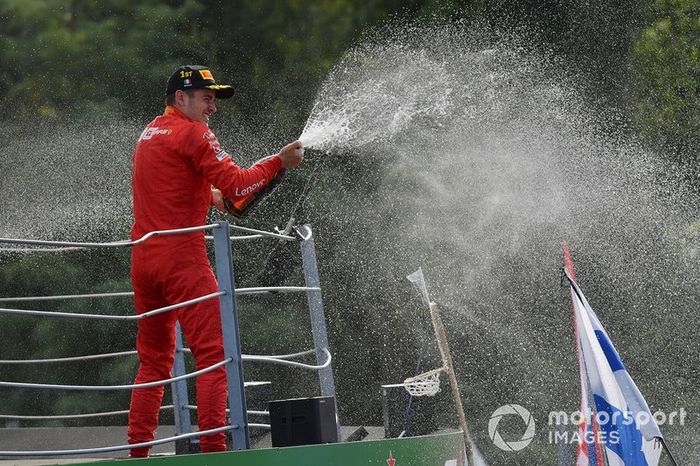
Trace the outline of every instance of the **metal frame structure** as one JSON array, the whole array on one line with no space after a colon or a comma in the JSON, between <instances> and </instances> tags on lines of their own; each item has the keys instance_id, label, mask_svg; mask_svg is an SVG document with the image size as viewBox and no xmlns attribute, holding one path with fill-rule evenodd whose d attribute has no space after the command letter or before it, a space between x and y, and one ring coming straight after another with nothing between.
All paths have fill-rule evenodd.
<instances>
[{"instance_id":1,"label":"metal frame structure","mask_svg":"<svg viewBox=\"0 0 700 466\"><path fill-rule=\"evenodd\" d=\"M236 289L231 245L234 240L269 238L285 241L298 241L298 237L240 227L224 222L183 229L151 232L138 240L103 243L78 243L0 238L0 243L31 246L17 251L62 251L88 248L111 247L129 247L156 236L185 233L212 229L214 246L216 269L219 291L196 299L153 310L140 315L124 316L113 316L0 308L0 314L23 315L66 318L125 320L136 320L180 308L192 303L219 297L220 302L224 351L224 360L207 368L187 374L185 370L184 353L188 351L184 346L180 329L178 324L173 375L171 379L142 384L106 386L59 385L4 382L0 381L0 387L39 389L104 390L138 389L148 386L171 384L174 404L161 409L174 409L177 432L176 436L138 445L145 446L188 440L207 433L231 430L234 450L250 449L249 427L269 427L269 425L248 423L248 414L267 414L247 411L243 367L243 361L267 362L318 371L321 396L336 396L317 266L313 236L310 224L297 229L300 239L305 287L267 287ZM269 292L306 292L308 302L315 349L300 353L275 356L250 356L242 354L241 349L236 298L240 294L260 294ZM222 365L226 367L230 414L230 425L204 432L193 432L189 410L195 408L188 401L187 380ZM0 457L41 456L55 456L125 450L137 445L125 445L77 450L14 452L0 451ZM52 296L22 298L0 298L0 302L118 297L131 296L130 292ZM80 359L96 359L132 355L134 351L109 354L39 360L0 360L0 364L21 364L55 362ZM123 411L57 416L24 416L0 415L0 419L64 419L124 413ZM316 353L317 366L290 360L311 353ZM231 236L231 230L250 233L246 236ZM336 415L336 425L339 434L340 424Z\"/></svg>"}]
</instances>

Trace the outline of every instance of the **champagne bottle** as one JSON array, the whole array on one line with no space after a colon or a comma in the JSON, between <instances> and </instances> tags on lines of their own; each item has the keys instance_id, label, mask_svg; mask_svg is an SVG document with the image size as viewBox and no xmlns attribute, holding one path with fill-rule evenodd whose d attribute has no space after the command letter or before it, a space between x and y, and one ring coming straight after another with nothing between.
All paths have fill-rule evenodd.
<instances>
[{"instance_id":1,"label":"champagne bottle","mask_svg":"<svg viewBox=\"0 0 700 466\"><path fill-rule=\"evenodd\" d=\"M262 188L235 200L224 198L223 202L226 209L237 221L245 217L277 189L282 182L287 170L283 168L279 170L270 182ZM273 156L268 156L256 162L256 164L264 161Z\"/></svg>"}]
</instances>

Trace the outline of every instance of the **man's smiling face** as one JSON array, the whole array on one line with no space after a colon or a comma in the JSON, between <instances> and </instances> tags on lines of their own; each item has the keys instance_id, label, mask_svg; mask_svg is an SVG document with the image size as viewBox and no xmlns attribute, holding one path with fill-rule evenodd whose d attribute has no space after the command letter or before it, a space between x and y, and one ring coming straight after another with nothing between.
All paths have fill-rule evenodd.
<instances>
[{"instance_id":1,"label":"man's smiling face","mask_svg":"<svg viewBox=\"0 0 700 466\"><path fill-rule=\"evenodd\" d=\"M179 99L183 99L180 108L187 117L194 121L200 122L208 126L211 115L217 111L216 104L216 94L214 90L208 89L196 89L187 92L183 91L176 91L182 94L175 97Z\"/></svg>"}]
</instances>

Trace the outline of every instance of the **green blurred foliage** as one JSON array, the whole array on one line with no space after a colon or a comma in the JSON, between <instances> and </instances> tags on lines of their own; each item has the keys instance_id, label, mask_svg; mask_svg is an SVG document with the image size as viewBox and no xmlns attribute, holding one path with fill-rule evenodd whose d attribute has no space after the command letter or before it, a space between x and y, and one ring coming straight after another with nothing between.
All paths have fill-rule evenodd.
<instances>
[{"instance_id":1,"label":"green blurred foliage","mask_svg":"<svg viewBox=\"0 0 700 466\"><path fill-rule=\"evenodd\" d=\"M377 1L360 4L348 1L317 2L285 1L161 1L109 0L100 2L44 0L3 0L0 4L0 60L4 65L0 77L0 103L20 117L56 118L64 114L85 116L106 110L127 112L148 118L162 104L164 84L172 70L182 63L205 63L213 68L220 80L230 80L240 93L235 103L244 117L302 122L317 85L339 56L363 28L385 18L395 10L407 10L421 2Z\"/></svg>"},{"instance_id":2,"label":"green blurred foliage","mask_svg":"<svg viewBox=\"0 0 700 466\"><path fill-rule=\"evenodd\" d=\"M633 116L641 134L657 149L672 148L675 154L697 170L700 159L698 148L700 144L700 4L695 0L658 0L656 4L656 20L640 33L634 48L636 106Z\"/></svg>"},{"instance_id":3,"label":"green blurred foliage","mask_svg":"<svg viewBox=\"0 0 700 466\"><path fill-rule=\"evenodd\" d=\"M149 102L152 97L151 85L164 79L178 63L177 57L189 44L188 37L196 32L186 20L189 16L196 15L200 6L192 2L181 2L176 6L154 0L142 1L113 0L101 2L36 0L22 1L7 0L0 3L1 61L5 65L0 80L4 104L22 116L55 117L64 112L79 114L107 110L125 110L130 103Z\"/></svg>"}]
</instances>

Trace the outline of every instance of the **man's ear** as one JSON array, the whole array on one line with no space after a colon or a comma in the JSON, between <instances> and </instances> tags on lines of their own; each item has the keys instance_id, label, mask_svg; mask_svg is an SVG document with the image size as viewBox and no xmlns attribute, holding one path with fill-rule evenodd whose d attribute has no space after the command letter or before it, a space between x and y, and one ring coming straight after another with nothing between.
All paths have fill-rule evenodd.
<instances>
[{"instance_id":1,"label":"man's ear","mask_svg":"<svg viewBox=\"0 0 700 466\"><path fill-rule=\"evenodd\" d=\"M184 106L185 104L185 98L186 94L185 92L181 90L177 90L176 92L175 90L175 103L180 106Z\"/></svg>"}]
</instances>

